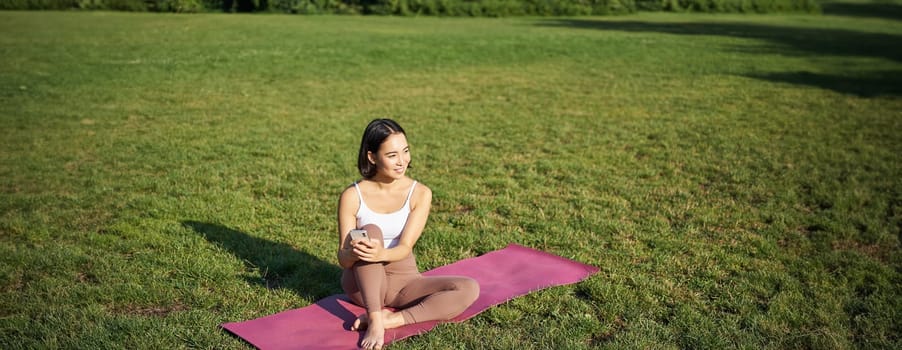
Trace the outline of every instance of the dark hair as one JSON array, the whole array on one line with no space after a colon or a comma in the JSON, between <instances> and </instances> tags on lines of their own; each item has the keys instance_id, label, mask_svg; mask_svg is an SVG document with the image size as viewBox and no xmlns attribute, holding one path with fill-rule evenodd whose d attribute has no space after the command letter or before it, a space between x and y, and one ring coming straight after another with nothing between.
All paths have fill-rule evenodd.
<instances>
[{"instance_id":1,"label":"dark hair","mask_svg":"<svg viewBox=\"0 0 902 350\"><path fill-rule=\"evenodd\" d=\"M377 154L380 147L387 137L393 134L400 133L406 135L402 127L396 122L390 119L375 119L370 122L366 128L362 137L358 158L358 169L361 175L365 178L370 178L376 174L376 166L368 161L368 152L372 152L374 155Z\"/></svg>"}]
</instances>

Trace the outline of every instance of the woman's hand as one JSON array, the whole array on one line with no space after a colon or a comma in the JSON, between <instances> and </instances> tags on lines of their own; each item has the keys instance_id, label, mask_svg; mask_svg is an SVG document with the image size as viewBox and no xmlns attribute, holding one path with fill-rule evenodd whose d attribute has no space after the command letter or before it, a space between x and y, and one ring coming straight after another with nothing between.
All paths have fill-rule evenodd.
<instances>
[{"instance_id":1,"label":"woman's hand","mask_svg":"<svg viewBox=\"0 0 902 350\"><path fill-rule=\"evenodd\" d=\"M369 239L363 239L357 240L351 242L352 251L357 257L360 260L368 262L378 262L385 261L385 255L386 251L382 244L381 240Z\"/></svg>"}]
</instances>

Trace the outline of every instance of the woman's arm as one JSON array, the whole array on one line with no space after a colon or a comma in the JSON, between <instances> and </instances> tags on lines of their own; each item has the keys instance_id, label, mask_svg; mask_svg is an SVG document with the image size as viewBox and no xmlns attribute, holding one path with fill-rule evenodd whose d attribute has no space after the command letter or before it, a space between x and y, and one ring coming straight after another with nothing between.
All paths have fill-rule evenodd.
<instances>
[{"instance_id":1,"label":"woman's arm","mask_svg":"<svg viewBox=\"0 0 902 350\"><path fill-rule=\"evenodd\" d=\"M356 213L359 208L359 201L352 186L348 186L342 193L339 200L337 217L338 221L338 230L339 236L337 256L339 264L343 269L350 268L359 258L353 251L348 236L348 232L356 227Z\"/></svg>"}]
</instances>

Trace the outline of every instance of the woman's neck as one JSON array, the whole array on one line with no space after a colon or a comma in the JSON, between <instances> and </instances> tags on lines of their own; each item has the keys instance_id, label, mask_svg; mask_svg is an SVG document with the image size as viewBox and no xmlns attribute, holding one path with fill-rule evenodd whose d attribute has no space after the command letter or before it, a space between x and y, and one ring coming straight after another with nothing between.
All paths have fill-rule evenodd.
<instances>
[{"instance_id":1,"label":"woman's neck","mask_svg":"<svg viewBox=\"0 0 902 350\"><path fill-rule=\"evenodd\" d=\"M395 189L401 186L409 179L405 176L397 179L386 176L379 176L378 174L366 180L367 180L375 184L379 190L390 190Z\"/></svg>"}]
</instances>

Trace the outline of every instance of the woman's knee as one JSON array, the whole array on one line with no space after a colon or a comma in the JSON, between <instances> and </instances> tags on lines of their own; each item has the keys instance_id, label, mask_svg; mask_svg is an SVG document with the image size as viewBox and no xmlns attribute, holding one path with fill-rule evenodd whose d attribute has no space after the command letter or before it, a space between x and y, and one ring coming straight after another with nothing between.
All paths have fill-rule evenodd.
<instances>
[{"instance_id":1,"label":"woman's knee","mask_svg":"<svg viewBox=\"0 0 902 350\"><path fill-rule=\"evenodd\" d=\"M480 287L477 281L471 278L466 277L461 279L458 286L459 290L461 290L466 301L468 305L474 302L479 296L480 291Z\"/></svg>"},{"instance_id":2,"label":"woman's knee","mask_svg":"<svg viewBox=\"0 0 902 350\"><path fill-rule=\"evenodd\" d=\"M360 228L367 231L367 236L370 238L378 240L382 240L383 239L383 235L382 231L380 227L374 224L368 224Z\"/></svg>"}]
</instances>

